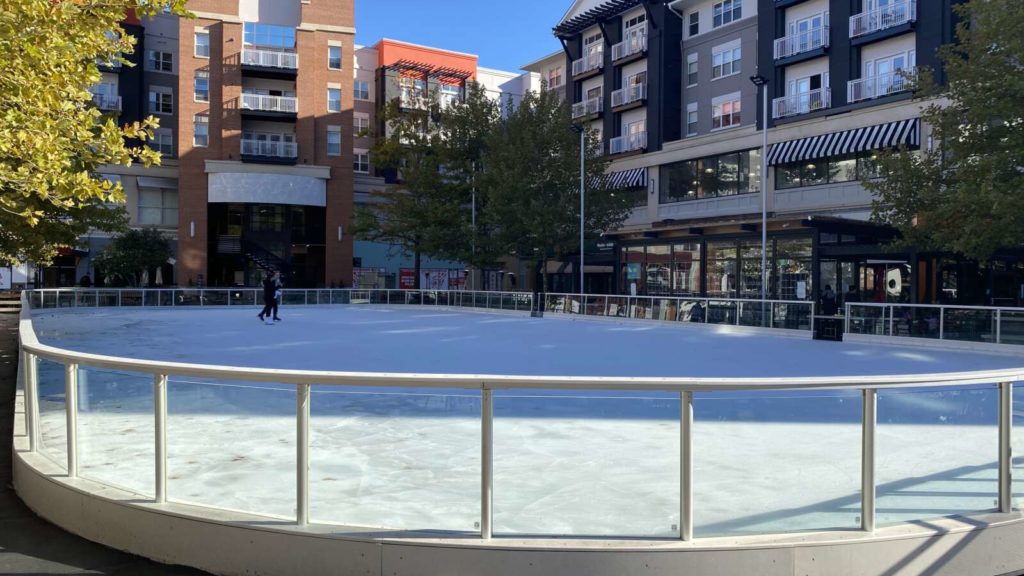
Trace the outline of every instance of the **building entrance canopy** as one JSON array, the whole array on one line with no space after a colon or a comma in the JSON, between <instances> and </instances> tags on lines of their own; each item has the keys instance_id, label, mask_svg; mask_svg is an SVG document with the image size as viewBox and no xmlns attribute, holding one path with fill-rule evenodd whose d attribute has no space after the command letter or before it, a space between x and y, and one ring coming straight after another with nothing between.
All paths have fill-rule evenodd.
<instances>
[{"instance_id":1,"label":"building entrance canopy","mask_svg":"<svg viewBox=\"0 0 1024 576\"><path fill-rule=\"evenodd\" d=\"M769 165L776 165L817 158L826 158L870 150L890 148L902 145L913 147L920 146L920 119L914 118L834 133L781 142L771 146L767 160Z\"/></svg>"}]
</instances>

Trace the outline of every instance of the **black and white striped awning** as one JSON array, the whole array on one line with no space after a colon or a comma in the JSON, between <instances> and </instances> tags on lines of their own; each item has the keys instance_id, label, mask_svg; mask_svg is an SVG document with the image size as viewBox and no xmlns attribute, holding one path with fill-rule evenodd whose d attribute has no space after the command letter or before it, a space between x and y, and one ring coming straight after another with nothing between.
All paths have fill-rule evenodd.
<instances>
[{"instance_id":1,"label":"black and white striped awning","mask_svg":"<svg viewBox=\"0 0 1024 576\"><path fill-rule=\"evenodd\" d=\"M768 165L776 165L805 160L830 157L870 150L889 148L904 145L912 147L920 145L920 120L916 118L900 121L783 142L772 145L768 155Z\"/></svg>"},{"instance_id":2,"label":"black and white striped awning","mask_svg":"<svg viewBox=\"0 0 1024 576\"><path fill-rule=\"evenodd\" d=\"M606 188L611 189L626 189L646 186L646 168L638 168L636 169L613 172L608 175Z\"/></svg>"}]
</instances>

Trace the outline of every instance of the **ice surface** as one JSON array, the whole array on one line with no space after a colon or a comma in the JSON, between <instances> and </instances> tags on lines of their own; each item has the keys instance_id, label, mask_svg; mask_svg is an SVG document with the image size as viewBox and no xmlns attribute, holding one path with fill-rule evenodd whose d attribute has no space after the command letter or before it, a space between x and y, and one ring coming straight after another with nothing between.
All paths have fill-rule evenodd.
<instances>
[{"instance_id":1,"label":"ice surface","mask_svg":"<svg viewBox=\"0 0 1024 576\"><path fill-rule=\"evenodd\" d=\"M35 326L43 342L78 350L140 358L267 367L359 371L645 376L786 376L940 372L1016 366L1021 357L722 333L716 327L515 316L450 311L340 307L281 308L284 322L270 328L259 323L253 309L123 310L35 314ZM639 391L569 392L502 390L495 393L494 521L497 534L673 536L679 524L679 395ZM480 515L480 396L478 391L313 387L311 407L311 508L314 521L369 527L474 531ZM695 395L695 520L697 536L857 528L860 514L860 397L853 391L702 392ZM292 386L172 378L169 387L169 498L291 519L295 509L295 400ZM878 519L884 523L990 509L996 489L996 391L993 385L951 390L903 390L880 394L878 440ZM152 397L149 377L85 368L79 378L81 474L149 496L152 492ZM64 458L63 366L46 362L39 367L44 450L57 460Z\"/></svg>"}]
</instances>

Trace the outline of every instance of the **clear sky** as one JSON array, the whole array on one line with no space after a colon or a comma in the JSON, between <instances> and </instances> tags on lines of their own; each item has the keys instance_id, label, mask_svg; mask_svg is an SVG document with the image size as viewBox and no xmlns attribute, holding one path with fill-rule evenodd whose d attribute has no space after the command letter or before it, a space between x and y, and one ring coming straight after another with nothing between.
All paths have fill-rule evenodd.
<instances>
[{"instance_id":1,"label":"clear sky","mask_svg":"<svg viewBox=\"0 0 1024 576\"><path fill-rule=\"evenodd\" d=\"M479 55L479 66L517 72L522 65L560 49L560 43L551 35L551 30L571 4L573 0L517 0L513 2L504 2L497 0L357 0L355 4L357 43L370 46L383 37Z\"/></svg>"}]
</instances>

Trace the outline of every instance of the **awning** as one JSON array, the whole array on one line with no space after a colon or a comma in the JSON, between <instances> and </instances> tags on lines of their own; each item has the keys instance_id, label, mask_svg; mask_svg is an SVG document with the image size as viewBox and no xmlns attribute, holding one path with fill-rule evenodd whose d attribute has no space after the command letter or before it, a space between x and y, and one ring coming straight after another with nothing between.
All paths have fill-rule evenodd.
<instances>
[{"instance_id":1,"label":"awning","mask_svg":"<svg viewBox=\"0 0 1024 576\"><path fill-rule=\"evenodd\" d=\"M646 177L647 168L638 168L630 170L620 171L609 173L606 188L611 189L624 189L641 187L645 187L647 182Z\"/></svg>"},{"instance_id":2,"label":"awning","mask_svg":"<svg viewBox=\"0 0 1024 576\"><path fill-rule=\"evenodd\" d=\"M137 180L138 187L176 189L178 186L178 180L170 178L154 177L140 176Z\"/></svg>"},{"instance_id":3,"label":"awning","mask_svg":"<svg viewBox=\"0 0 1024 576\"><path fill-rule=\"evenodd\" d=\"M831 157L863 151L896 147L900 145L920 146L920 120L915 118L840 132L810 137L778 143L771 146L768 156L768 165L775 165L811 159Z\"/></svg>"}]
</instances>

